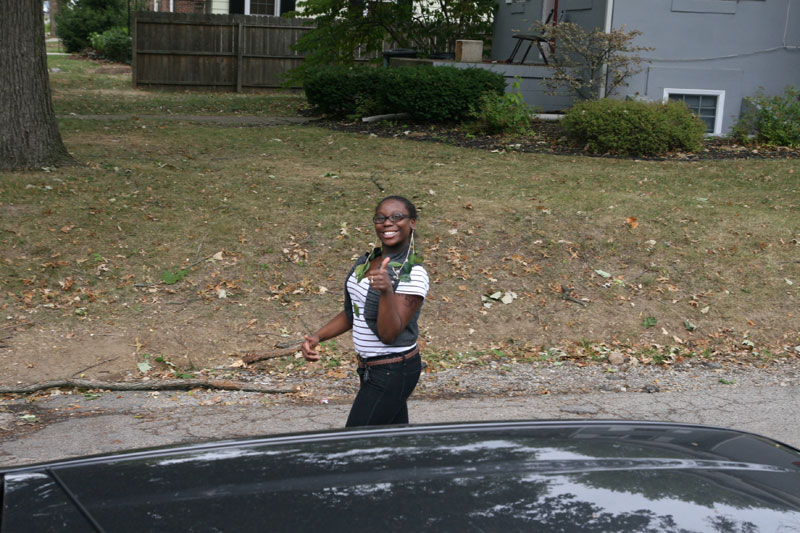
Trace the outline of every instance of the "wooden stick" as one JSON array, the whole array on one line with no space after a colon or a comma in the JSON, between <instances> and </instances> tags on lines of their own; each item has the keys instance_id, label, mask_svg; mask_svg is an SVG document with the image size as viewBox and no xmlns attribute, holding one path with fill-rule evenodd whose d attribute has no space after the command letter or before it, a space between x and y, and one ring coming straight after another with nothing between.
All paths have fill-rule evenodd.
<instances>
[{"instance_id":1,"label":"wooden stick","mask_svg":"<svg viewBox=\"0 0 800 533\"><path fill-rule=\"evenodd\" d=\"M301 350L299 347L300 343L289 347L276 350L271 352L255 353L251 352L246 354L242 357L243 363L249 364L257 361L293 355Z\"/></svg>"},{"instance_id":2,"label":"wooden stick","mask_svg":"<svg viewBox=\"0 0 800 533\"><path fill-rule=\"evenodd\" d=\"M571 294L574 289L572 288L568 288L562 284L561 286L562 294L562 299L568 301L576 303L586 307L586 302L574 298Z\"/></svg>"},{"instance_id":3,"label":"wooden stick","mask_svg":"<svg viewBox=\"0 0 800 533\"><path fill-rule=\"evenodd\" d=\"M173 390L190 390L196 388L202 388L278 394L284 394L296 392L292 389L275 389L264 385L228 380L200 379L163 380L129 382L109 382L81 379L63 379L25 385L0 387L0 394L27 394L51 388L63 387L68 388L103 389L117 391L150 391Z\"/></svg>"}]
</instances>

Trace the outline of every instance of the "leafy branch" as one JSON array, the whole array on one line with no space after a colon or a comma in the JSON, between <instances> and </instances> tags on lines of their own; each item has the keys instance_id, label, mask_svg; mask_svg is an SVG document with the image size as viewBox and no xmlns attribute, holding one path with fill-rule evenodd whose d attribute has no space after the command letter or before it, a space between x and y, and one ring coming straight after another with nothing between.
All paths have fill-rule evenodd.
<instances>
[{"instance_id":1,"label":"leafy branch","mask_svg":"<svg viewBox=\"0 0 800 533\"><path fill-rule=\"evenodd\" d=\"M556 94L565 87L580 98L586 100L598 99L603 88L605 97L613 94L617 88L628 85L628 80L643 69L640 53L655 50L651 47L635 46L632 41L643 33L637 30L626 31L624 26L607 33L595 28L587 32L583 27L571 22L564 22L554 25L536 24L534 29L549 41L555 43L555 52L549 59L552 72L551 76L543 80L549 94Z\"/></svg>"}]
</instances>

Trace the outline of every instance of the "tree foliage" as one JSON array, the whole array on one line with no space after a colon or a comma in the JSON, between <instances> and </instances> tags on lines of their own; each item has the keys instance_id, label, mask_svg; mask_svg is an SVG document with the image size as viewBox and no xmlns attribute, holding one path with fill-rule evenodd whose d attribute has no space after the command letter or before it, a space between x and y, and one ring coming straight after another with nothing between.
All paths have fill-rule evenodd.
<instances>
[{"instance_id":1,"label":"tree foliage","mask_svg":"<svg viewBox=\"0 0 800 533\"><path fill-rule=\"evenodd\" d=\"M127 27L127 4L125 0L75 0L71 2L62 2L60 10L55 16L58 34L68 52L79 52L91 46L90 37L93 33L101 34L107 30L117 27Z\"/></svg>"},{"instance_id":2,"label":"tree foliage","mask_svg":"<svg viewBox=\"0 0 800 533\"><path fill-rule=\"evenodd\" d=\"M497 5L496 0L398 0L389 2L380 0L301 0L297 5L303 9L303 15L315 19L317 27L300 38L295 48L306 55L301 72L321 65L338 64L352 64L357 56L371 56L379 58L385 47L414 49L423 56L438 52L453 51L456 39L488 39L491 34L493 15Z\"/></svg>"},{"instance_id":3,"label":"tree foliage","mask_svg":"<svg viewBox=\"0 0 800 533\"><path fill-rule=\"evenodd\" d=\"M550 94L554 94L566 87L582 100L591 100L601 97L601 88L605 89L603 96L610 96L619 87L627 85L630 78L642 70L642 59L639 53L654 50L650 47L637 46L633 44L634 39L643 33L637 30L625 31L625 27L614 29L608 33L595 29L588 31L575 23L565 22L555 25L540 24L535 28L549 41L555 43L555 53L548 58L552 69L552 76L544 80Z\"/></svg>"}]
</instances>

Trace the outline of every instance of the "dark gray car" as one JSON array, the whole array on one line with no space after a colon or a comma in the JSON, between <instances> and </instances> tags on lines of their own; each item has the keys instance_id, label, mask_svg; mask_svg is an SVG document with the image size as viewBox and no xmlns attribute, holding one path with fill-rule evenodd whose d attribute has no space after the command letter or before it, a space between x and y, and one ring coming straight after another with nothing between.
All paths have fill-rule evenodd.
<instances>
[{"instance_id":1,"label":"dark gray car","mask_svg":"<svg viewBox=\"0 0 800 533\"><path fill-rule=\"evenodd\" d=\"M336 431L171 447L78 459L2 471L4 488L0 532L47 531L166 531L424 531L676 531L757 532L800 531L800 451L761 436L724 429L669 423L609 421L535 421L395 427Z\"/></svg>"}]
</instances>

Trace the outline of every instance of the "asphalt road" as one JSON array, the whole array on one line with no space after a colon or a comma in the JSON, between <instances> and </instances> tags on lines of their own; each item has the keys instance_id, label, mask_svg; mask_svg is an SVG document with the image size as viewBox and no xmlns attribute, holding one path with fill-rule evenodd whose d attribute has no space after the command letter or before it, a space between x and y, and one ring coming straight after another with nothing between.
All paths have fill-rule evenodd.
<instances>
[{"instance_id":1,"label":"asphalt road","mask_svg":"<svg viewBox=\"0 0 800 533\"><path fill-rule=\"evenodd\" d=\"M349 410L348 402L298 403L290 398L239 392L197 391L193 392L112 392L94 400L79 394L62 394L28 403L23 398L4 402L0 411L0 466L26 464L80 455L110 452L128 449L207 440L330 429L342 426ZM800 385L783 386L720 387L700 393L696 391L647 393L640 392L531 395L501 398L475 397L430 400L418 399L409 403L413 423L431 423L486 420L541 419L571 419L580 418L671 421L728 427L763 434L800 449L800 426L797 422L800 411Z\"/></svg>"}]
</instances>

